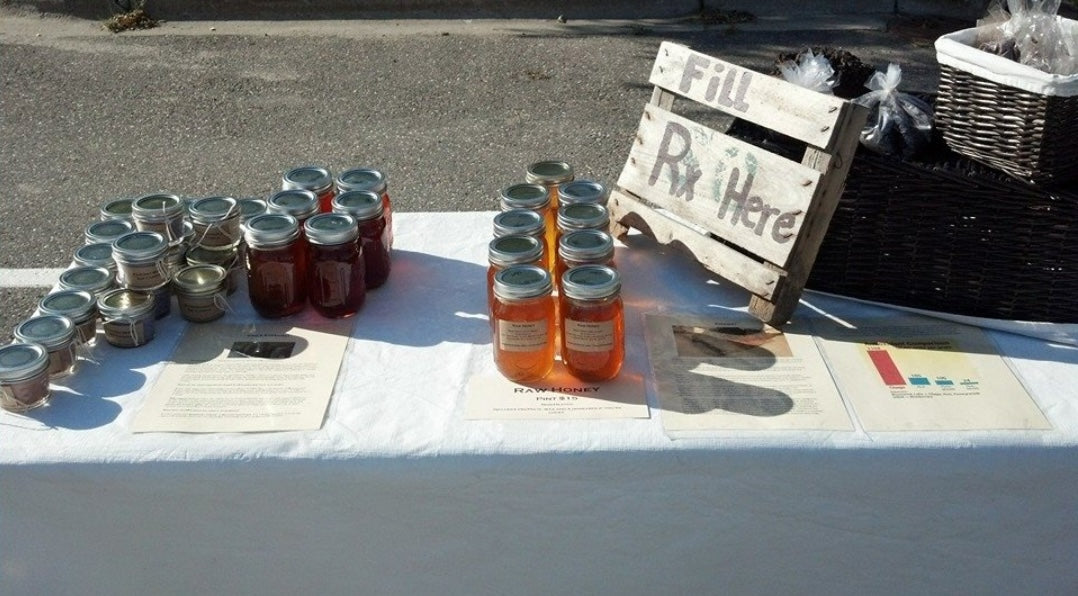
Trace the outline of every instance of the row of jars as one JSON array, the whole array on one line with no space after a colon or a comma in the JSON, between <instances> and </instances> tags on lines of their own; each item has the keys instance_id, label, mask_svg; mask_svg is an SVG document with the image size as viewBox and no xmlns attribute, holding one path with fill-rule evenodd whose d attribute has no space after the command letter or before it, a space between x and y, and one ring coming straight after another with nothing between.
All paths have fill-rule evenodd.
<instances>
[{"instance_id":1,"label":"row of jars","mask_svg":"<svg viewBox=\"0 0 1078 596\"><path fill-rule=\"evenodd\" d=\"M568 180L548 187L537 183L515 184L500 191L500 212L494 218L494 238L489 242L487 288L495 365L506 378L519 382L536 382L550 374L559 351L567 372L584 381L603 381L617 376L624 359L624 333L623 306L620 295L621 279L614 263L614 242L608 231L610 218L605 206L608 194L602 183L586 180ZM552 207L556 195L558 208Z\"/></svg>"}]
</instances>

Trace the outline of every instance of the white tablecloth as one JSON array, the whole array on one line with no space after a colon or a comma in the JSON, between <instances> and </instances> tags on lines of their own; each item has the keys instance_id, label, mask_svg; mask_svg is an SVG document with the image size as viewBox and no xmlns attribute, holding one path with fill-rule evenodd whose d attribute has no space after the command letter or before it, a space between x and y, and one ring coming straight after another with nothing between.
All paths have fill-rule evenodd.
<instances>
[{"instance_id":1,"label":"white tablecloth","mask_svg":"<svg viewBox=\"0 0 1078 596\"><path fill-rule=\"evenodd\" d=\"M491 213L399 213L392 275L387 286L372 292L355 326L325 423L320 431L247 434L131 434L130 422L186 325L175 313L160 324L156 340L134 351L99 346L96 359L57 389L52 405L28 416L0 413L0 591L6 594L354 593L358 594L713 593L1078 593L1078 349L1017 335L989 332L1055 428L1049 431L939 432L724 432L709 438L671 439L664 434L654 394L647 386L642 313L656 310L710 312L745 309L747 295L639 236L617 249L627 307L627 361L623 374L640 379L652 409L652 419L581 421L473 421L462 418L468 378L493 371L483 288ZM869 314L887 316L893 311L810 293L796 316ZM232 321L254 316L241 293Z\"/></svg>"}]
</instances>

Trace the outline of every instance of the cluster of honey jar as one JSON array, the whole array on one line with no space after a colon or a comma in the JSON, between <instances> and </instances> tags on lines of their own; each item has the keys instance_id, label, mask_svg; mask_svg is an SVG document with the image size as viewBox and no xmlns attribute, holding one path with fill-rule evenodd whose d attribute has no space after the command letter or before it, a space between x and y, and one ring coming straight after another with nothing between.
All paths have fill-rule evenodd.
<instances>
[{"instance_id":1,"label":"cluster of honey jar","mask_svg":"<svg viewBox=\"0 0 1078 596\"><path fill-rule=\"evenodd\" d=\"M373 168L351 168L334 177L326 168L305 165L285 172L280 189L266 199L219 196L185 200L174 194L158 193L106 202L100 209L100 219L84 228L85 244L75 252L72 266L61 274L57 290L40 299L37 313L15 327L15 342L0 348L0 408L21 412L47 403L50 395L49 381L75 372L80 347L94 344L99 322L107 342L118 347L138 347L153 339L155 322L170 314L173 294L183 318L196 323L218 320L229 308L228 299L246 273L250 301L258 314L271 319L298 313L309 302L323 317L350 317L361 308L367 290L384 284L389 275L392 238L391 210L385 174Z\"/></svg>"},{"instance_id":2,"label":"cluster of honey jar","mask_svg":"<svg viewBox=\"0 0 1078 596\"><path fill-rule=\"evenodd\" d=\"M500 212L493 218L494 237L488 245L488 296L494 359L498 370L509 380L526 383L542 380L550 373L559 354L567 371L582 381L603 381L617 376L624 360L624 319L620 276L614 264L614 242L609 233L608 190L599 182L575 179L571 165L558 161L543 161L528 165L525 181L500 190Z\"/></svg>"}]
</instances>

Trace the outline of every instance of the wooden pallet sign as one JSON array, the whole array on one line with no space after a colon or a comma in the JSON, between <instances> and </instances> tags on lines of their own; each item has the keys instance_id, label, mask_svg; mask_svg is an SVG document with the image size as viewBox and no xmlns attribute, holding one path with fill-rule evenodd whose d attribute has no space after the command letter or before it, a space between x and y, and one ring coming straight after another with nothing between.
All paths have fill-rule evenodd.
<instances>
[{"instance_id":1,"label":"wooden pallet sign","mask_svg":"<svg viewBox=\"0 0 1078 596\"><path fill-rule=\"evenodd\" d=\"M666 41L660 47L649 81L655 86L651 101L645 107L629 157L609 201L613 233L621 237L634 227L661 243L686 251L709 270L751 291L750 313L771 325L787 323L796 307L843 188L867 113L865 108L702 54ZM678 95L806 143L804 158L798 163L709 128L671 112Z\"/></svg>"}]
</instances>

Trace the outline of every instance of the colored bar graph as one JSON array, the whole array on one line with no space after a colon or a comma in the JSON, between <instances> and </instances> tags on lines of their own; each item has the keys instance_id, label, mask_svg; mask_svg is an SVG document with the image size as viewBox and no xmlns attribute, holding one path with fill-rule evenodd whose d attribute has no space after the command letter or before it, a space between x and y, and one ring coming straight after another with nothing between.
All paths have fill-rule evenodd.
<instances>
[{"instance_id":1,"label":"colored bar graph","mask_svg":"<svg viewBox=\"0 0 1078 596\"><path fill-rule=\"evenodd\" d=\"M892 386L902 386L906 385L905 379L897 367L889 352L883 349L870 349L866 350L870 358L885 385Z\"/></svg>"}]
</instances>

